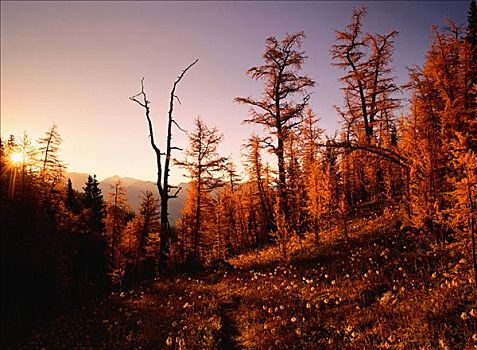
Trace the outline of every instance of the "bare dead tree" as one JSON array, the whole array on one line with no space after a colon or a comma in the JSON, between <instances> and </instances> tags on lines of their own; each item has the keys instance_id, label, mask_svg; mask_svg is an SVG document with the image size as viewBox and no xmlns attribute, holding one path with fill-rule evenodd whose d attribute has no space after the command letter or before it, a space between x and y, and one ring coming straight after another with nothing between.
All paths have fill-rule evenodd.
<instances>
[{"instance_id":1,"label":"bare dead tree","mask_svg":"<svg viewBox=\"0 0 477 350\"><path fill-rule=\"evenodd\" d=\"M157 175L157 187L160 198L161 217L159 264L159 271L162 271L167 265L167 257L169 256L170 236L170 225L168 215L168 201L172 198L176 198L181 188L169 185L170 163L172 150L180 150L180 148L172 146L172 124L182 130L178 123L173 119L174 102L177 98L180 104L180 101L176 94L176 89L178 84L190 68L198 62L197 59L184 69L174 82L170 95L166 144L166 151L164 154L157 145L154 138L153 125L150 116L150 103L144 90L144 77L141 81L141 92L131 97L130 100L134 101L144 108L146 119L148 123L150 142L153 149L156 155ZM162 156L165 156L164 167L162 169ZM174 190L173 194L170 193Z\"/></svg>"}]
</instances>

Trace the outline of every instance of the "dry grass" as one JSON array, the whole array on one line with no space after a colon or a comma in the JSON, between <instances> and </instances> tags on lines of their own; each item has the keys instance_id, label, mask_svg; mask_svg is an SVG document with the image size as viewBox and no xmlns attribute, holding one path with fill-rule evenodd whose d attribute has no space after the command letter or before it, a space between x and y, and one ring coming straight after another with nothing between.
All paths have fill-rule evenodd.
<instances>
[{"instance_id":1,"label":"dry grass","mask_svg":"<svg viewBox=\"0 0 477 350\"><path fill-rule=\"evenodd\" d=\"M230 260L236 270L194 277L181 276L146 285L121 295L115 294L51 324L26 341L21 348L134 349L218 349L233 346L237 348L255 349L473 349L477 344L477 294L473 287L467 241L463 239L442 245L435 243L425 235L402 232L377 220L354 222L350 242L344 242L335 231L316 245L311 236L302 241L293 241L289 244L290 261L285 263L281 260L279 251L272 247L242 255Z\"/></svg>"}]
</instances>

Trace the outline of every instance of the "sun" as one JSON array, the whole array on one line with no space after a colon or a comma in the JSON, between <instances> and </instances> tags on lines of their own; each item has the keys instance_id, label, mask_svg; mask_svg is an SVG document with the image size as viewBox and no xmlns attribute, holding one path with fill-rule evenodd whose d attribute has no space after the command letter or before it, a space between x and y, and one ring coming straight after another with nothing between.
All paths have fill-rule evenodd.
<instances>
[{"instance_id":1,"label":"sun","mask_svg":"<svg viewBox=\"0 0 477 350\"><path fill-rule=\"evenodd\" d=\"M11 163L16 164L22 162L23 158L23 156L21 152L15 152L10 155L10 159Z\"/></svg>"}]
</instances>

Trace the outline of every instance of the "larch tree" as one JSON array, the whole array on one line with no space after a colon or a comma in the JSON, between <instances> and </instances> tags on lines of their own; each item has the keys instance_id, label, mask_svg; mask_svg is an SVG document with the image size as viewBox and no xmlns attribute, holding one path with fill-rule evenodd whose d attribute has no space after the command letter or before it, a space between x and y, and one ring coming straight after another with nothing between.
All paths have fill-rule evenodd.
<instances>
[{"instance_id":1,"label":"larch tree","mask_svg":"<svg viewBox=\"0 0 477 350\"><path fill-rule=\"evenodd\" d=\"M145 114L148 125L150 143L156 155L157 179L156 183L160 199L161 221L160 240L159 267L160 271L166 267L169 254L170 240L170 226L168 214L168 203L169 199L176 198L181 189L169 184L169 180L172 151L180 149L172 145L172 129L173 125L181 129L177 121L173 118L174 102L176 100L180 101L176 94L176 89L179 83L190 68L198 62L198 58L184 69L173 84L170 94L168 115L167 130L165 153L161 151L155 140L153 126L150 114L150 103L144 90L144 77L141 81L141 92L129 98L145 109ZM163 164L163 156L165 157Z\"/></svg>"},{"instance_id":2,"label":"larch tree","mask_svg":"<svg viewBox=\"0 0 477 350\"><path fill-rule=\"evenodd\" d=\"M138 266L140 263L140 259L145 257L141 253L141 231L143 222L141 216L135 216L134 218L127 222L120 236L118 247L124 260L123 259L125 270L127 265L133 265Z\"/></svg>"},{"instance_id":3,"label":"larch tree","mask_svg":"<svg viewBox=\"0 0 477 350\"><path fill-rule=\"evenodd\" d=\"M256 235L257 237L257 243L260 245L266 242L268 233L274 231L276 227L274 223L272 197L270 193L269 185L265 178L265 167L263 163L261 151L262 151L262 144L261 140L257 134L252 134L245 145L246 155L245 167L248 174L250 191L252 191L252 198L249 200L255 202L254 198L257 198L257 193L259 201L257 204L260 211L257 210L257 205L251 205L251 209L255 214L259 214L256 219L260 221L256 226L259 228Z\"/></svg>"},{"instance_id":4,"label":"larch tree","mask_svg":"<svg viewBox=\"0 0 477 350\"><path fill-rule=\"evenodd\" d=\"M409 87L412 91L411 110L408 116L403 118L401 130L403 141L401 147L403 153L408 157L411 169L411 196L413 208L413 222L420 227L424 226L439 239L445 239L450 231L449 217L446 213L453 205L453 200L449 193L455 193L456 184L461 183L463 171L459 158L471 151L475 152L477 128L474 103L470 100L473 95L471 79L475 70L468 42L461 37L459 29L450 22L450 31L442 32L434 28L434 37L427 54L423 67L415 67L411 70ZM461 149L458 153L455 148Z\"/></svg>"},{"instance_id":5,"label":"larch tree","mask_svg":"<svg viewBox=\"0 0 477 350\"><path fill-rule=\"evenodd\" d=\"M451 204L444 213L448 215L448 225L456 232L465 233L466 239L469 235L472 246L472 262L474 273L474 280L476 288L477 286L477 246L475 234L476 228L477 196L477 152L467 147L467 136L457 133L456 139L452 141L451 154L453 161L453 167L455 170L450 179L453 190L449 195Z\"/></svg>"},{"instance_id":6,"label":"larch tree","mask_svg":"<svg viewBox=\"0 0 477 350\"><path fill-rule=\"evenodd\" d=\"M151 191L145 191L141 197L142 200L138 216L142 218L142 225L140 235L140 247L142 255L147 255L147 250L146 248L150 239L150 235L154 233L157 234L160 230L160 214L158 210L159 205L158 200Z\"/></svg>"},{"instance_id":7,"label":"larch tree","mask_svg":"<svg viewBox=\"0 0 477 350\"><path fill-rule=\"evenodd\" d=\"M301 161L301 155L299 150L300 146L301 130L299 129L290 133L285 144L286 169L287 179L287 203L288 213L287 226L290 231L302 237L305 232L307 231L309 222L309 217L307 209L307 202L306 181L305 174L303 170L303 164Z\"/></svg>"},{"instance_id":8,"label":"larch tree","mask_svg":"<svg viewBox=\"0 0 477 350\"><path fill-rule=\"evenodd\" d=\"M404 154L408 157L411 170L411 201L413 208L413 223L418 227L424 227L438 240L444 241L451 235L471 244L474 278L477 282L476 244L475 239L475 208L477 187L476 154L477 135L476 100L477 88L473 80L477 72L468 30L467 37L463 38L457 26L449 21L449 30L444 32L433 27L434 36L422 67L415 67L411 70L409 87L412 93L410 113L401 120L401 131L403 140L401 147Z\"/></svg>"},{"instance_id":9,"label":"larch tree","mask_svg":"<svg viewBox=\"0 0 477 350\"><path fill-rule=\"evenodd\" d=\"M217 236L221 235L224 237L218 237L218 241L223 240L222 255L226 256L233 252L237 252L238 245L238 236L243 237L244 233L244 220L243 205L241 195L241 189L240 178L236 171L234 163L230 161L225 164L225 174L224 185L219 193L218 204L221 209L216 211L217 221L216 229L217 231ZM223 226L221 219L219 215L223 216L224 222Z\"/></svg>"},{"instance_id":10,"label":"larch tree","mask_svg":"<svg viewBox=\"0 0 477 350\"><path fill-rule=\"evenodd\" d=\"M252 79L264 81L264 89L262 97L258 98L248 97L237 97L234 101L252 106L250 112L250 118L245 120L244 123L260 124L270 133L271 139L265 139L266 146L276 155L278 162L278 173L279 207L287 219L289 215L287 205L287 183L285 153L285 144L290 132L302 122L304 112L308 104L310 96L308 89L314 86L315 82L308 76L298 74L302 68L306 58L304 51L300 51L305 36L303 32L292 34L287 34L284 39L280 41L275 37L271 37L266 40L264 58L265 64L251 68L246 72Z\"/></svg>"},{"instance_id":11,"label":"larch tree","mask_svg":"<svg viewBox=\"0 0 477 350\"><path fill-rule=\"evenodd\" d=\"M395 114L400 105L400 100L395 96L400 90L393 75L392 59L397 31L392 30L386 34L363 32L363 19L366 14L366 9L362 7L353 10L351 21L344 30L335 30L336 42L331 49L332 64L345 72L340 79L344 101L342 107L335 107L343 122L339 146L345 149L340 166L343 184L343 200L340 206L342 215L353 212L359 213L366 210L363 206L371 204L378 210L392 202L396 201L391 190L391 183L395 180L399 180L400 174L407 171L405 161L395 148L396 123Z\"/></svg>"},{"instance_id":12,"label":"larch tree","mask_svg":"<svg viewBox=\"0 0 477 350\"><path fill-rule=\"evenodd\" d=\"M141 202L139 211L127 224L123 231L121 238L121 250L126 258L126 262L131 263L136 266L145 265L146 260L150 259L155 272L157 271L157 265L159 257L160 245L159 235L160 229L160 223L159 202L152 192L148 190L140 194Z\"/></svg>"},{"instance_id":13,"label":"larch tree","mask_svg":"<svg viewBox=\"0 0 477 350\"><path fill-rule=\"evenodd\" d=\"M314 232L316 241L318 242L320 229L319 225L320 219L324 211L324 200L325 190L322 185L324 178L324 174L321 170L321 156L319 151L320 147L319 145L323 130L317 126L318 120L311 108L306 111L306 116L300 127L300 132L299 143L303 177L305 184L303 188L305 192L304 195L306 202L304 206L309 218L308 229Z\"/></svg>"},{"instance_id":14,"label":"larch tree","mask_svg":"<svg viewBox=\"0 0 477 350\"><path fill-rule=\"evenodd\" d=\"M121 238L123 231L126 226L127 213L129 208L128 207L125 188L121 184L119 180L113 185L111 185L110 191L108 194L106 209L106 232L110 241L111 255L111 260L113 269L121 266L121 251L119 248L122 240Z\"/></svg>"},{"instance_id":15,"label":"larch tree","mask_svg":"<svg viewBox=\"0 0 477 350\"><path fill-rule=\"evenodd\" d=\"M193 251L193 258L195 262L200 262L201 259L199 246L203 237L201 237L204 224L204 212L210 199L209 195L211 191L222 186L223 182L220 175L223 171L227 158L223 157L218 154L218 147L223 137L216 128L209 128L201 118L197 117L195 120L195 127L194 131L189 133L189 146L185 152L185 159L176 162L176 164L186 169L192 182L188 200L190 204L185 209L190 208L190 213L182 213L193 217L192 223Z\"/></svg>"},{"instance_id":16,"label":"larch tree","mask_svg":"<svg viewBox=\"0 0 477 350\"><path fill-rule=\"evenodd\" d=\"M56 168L59 162L57 152L59 151L59 147L62 141L61 137L57 130L57 125L53 124L51 128L46 132L44 137L43 137L38 140L38 144L40 145L39 150L41 152L42 160L41 169L44 171L52 168Z\"/></svg>"},{"instance_id":17,"label":"larch tree","mask_svg":"<svg viewBox=\"0 0 477 350\"><path fill-rule=\"evenodd\" d=\"M376 129L389 130L392 124L392 113L399 105L399 101L392 95L399 90L392 75L391 61L394 48L394 41L398 34L396 30L391 31L387 34L370 33L362 34L362 20L366 13L366 8L353 9L351 23L343 30L335 30L337 43L332 46L331 53L334 65L344 70L344 74L340 80L343 84L342 90L344 95L344 108L337 108L339 113L355 132L354 137L358 142L364 142L368 144L380 142L376 137Z\"/></svg>"},{"instance_id":18,"label":"larch tree","mask_svg":"<svg viewBox=\"0 0 477 350\"><path fill-rule=\"evenodd\" d=\"M38 140L39 149L38 147L41 165L39 163L41 186L40 192L43 201L48 204L50 209L53 213L56 212L59 204L62 200L62 194L65 166L60 159L58 154L62 140L55 123L51 128L47 130L44 136Z\"/></svg>"}]
</instances>

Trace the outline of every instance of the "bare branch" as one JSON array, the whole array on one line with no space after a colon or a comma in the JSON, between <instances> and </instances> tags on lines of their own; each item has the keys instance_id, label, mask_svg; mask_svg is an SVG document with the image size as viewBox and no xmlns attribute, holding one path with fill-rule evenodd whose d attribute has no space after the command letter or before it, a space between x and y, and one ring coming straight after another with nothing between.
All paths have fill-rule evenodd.
<instances>
[{"instance_id":1,"label":"bare branch","mask_svg":"<svg viewBox=\"0 0 477 350\"><path fill-rule=\"evenodd\" d=\"M172 120L172 123L175 124L178 129L186 134L188 133L186 130L179 126L179 124L174 120Z\"/></svg>"},{"instance_id":2,"label":"bare branch","mask_svg":"<svg viewBox=\"0 0 477 350\"><path fill-rule=\"evenodd\" d=\"M319 147L326 147L347 149L352 151L357 150L361 150L375 154L383 157L404 168L408 169L409 167L407 158L391 150L384 148L376 146L368 145L354 144L350 142L338 142L330 141L325 144L318 144Z\"/></svg>"}]
</instances>

